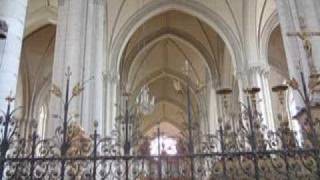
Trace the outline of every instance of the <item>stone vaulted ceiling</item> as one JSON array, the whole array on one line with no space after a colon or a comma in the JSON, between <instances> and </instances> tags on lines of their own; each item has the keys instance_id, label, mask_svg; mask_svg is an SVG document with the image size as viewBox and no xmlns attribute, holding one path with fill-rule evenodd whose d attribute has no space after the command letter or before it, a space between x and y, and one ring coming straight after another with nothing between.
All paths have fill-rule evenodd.
<instances>
[{"instance_id":1,"label":"stone vaulted ceiling","mask_svg":"<svg viewBox=\"0 0 320 180\"><path fill-rule=\"evenodd\" d=\"M133 35L129 41L123 59L121 66L121 77L122 81L128 82L128 86L133 93L137 94L143 85L148 85L153 96L155 96L157 104L154 113L145 117L143 125L143 131L150 131L159 120L163 123L167 124L164 130L168 134L173 135L172 128L184 132L186 121L186 96L185 92L181 94L174 87L173 82L177 80L184 86L187 83L184 69L186 62L190 68L189 81L192 91L192 108L195 121L199 116L200 103L202 95L198 88L207 87L209 82L213 79L216 80L220 77L224 54L225 45L223 41L215 31L195 17L187 14L172 10L159 15L152 18L142 25ZM170 123L173 127L167 127ZM176 135L180 132L175 132Z\"/></svg>"},{"instance_id":2,"label":"stone vaulted ceiling","mask_svg":"<svg viewBox=\"0 0 320 180\"><path fill-rule=\"evenodd\" d=\"M186 104L185 99L185 94L179 95L173 87L173 80L179 80L184 86L186 83L186 79L183 73L183 66L187 60L190 65L190 82L193 102L192 107L194 113L199 115L200 104L207 104L204 100L206 96L205 87L209 86L209 82L219 82L226 70L230 73L234 73L234 67L230 68L224 68L226 61L225 57L230 55L221 37L209 26L199 19L191 15L173 10L169 11L155 16L148 20L131 36L124 53L120 69L121 73L121 80L128 83L130 90L136 93L140 90L143 85L149 85L151 92L157 97L157 103L155 113L146 118L144 129L146 131L150 130L154 125L155 119L162 119L173 127L164 129L177 129L182 132L184 126L182 124L186 121L185 116ZM158 0L106 0L106 39L107 49L109 49L118 33L130 17L150 4L156 4ZM200 6L204 6L223 18L225 22L231 29L238 39L240 43L245 44L243 36L245 10L248 3L244 0L218 0L202 1L190 0L190 2L194 2ZM40 28L48 24L56 24L58 7L58 0L29 0L26 30L25 37ZM273 13L275 9L275 5L273 0L256 0L255 5L246 10L254 11L256 16L255 32L259 38L266 22ZM172 0L172 2L182 3L186 3L181 0ZM202 87L200 92L197 87ZM228 62L229 65L233 64Z\"/></svg>"}]
</instances>

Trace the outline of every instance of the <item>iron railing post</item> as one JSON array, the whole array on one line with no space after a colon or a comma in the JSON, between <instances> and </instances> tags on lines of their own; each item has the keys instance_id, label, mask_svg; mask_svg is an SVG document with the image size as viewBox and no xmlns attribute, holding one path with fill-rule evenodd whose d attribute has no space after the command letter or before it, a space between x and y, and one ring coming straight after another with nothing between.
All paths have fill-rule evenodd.
<instances>
[{"instance_id":1,"label":"iron railing post","mask_svg":"<svg viewBox=\"0 0 320 180\"><path fill-rule=\"evenodd\" d=\"M284 134L286 133L287 129L283 128L285 129L282 129L283 133L282 131L280 135L281 137L281 141L283 145L283 151L285 152L283 152L285 164L286 166L286 171L287 171L286 175L288 180L292 179L290 177L290 172L288 160L289 150L287 142L285 141Z\"/></svg>"},{"instance_id":2,"label":"iron railing post","mask_svg":"<svg viewBox=\"0 0 320 180\"><path fill-rule=\"evenodd\" d=\"M255 126L253 121L254 119L252 112L251 103L249 96L248 94L247 98L248 110L249 123L251 132L250 142L251 140L252 152L253 157L255 172L255 179L258 180L260 179L259 176L258 160L257 157L257 146L255 130L254 131Z\"/></svg>"},{"instance_id":3,"label":"iron railing post","mask_svg":"<svg viewBox=\"0 0 320 180\"><path fill-rule=\"evenodd\" d=\"M98 136L96 127L95 127L93 139L94 139L93 150L93 180L96 180L96 176L97 160L97 138Z\"/></svg>"},{"instance_id":4,"label":"iron railing post","mask_svg":"<svg viewBox=\"0 0 320 180\"><path fill-rule=\"evenodd\" d=\"M35 160L36 147L37 133L35 129L32 134L32 139L31 154L30 170L30 171L29 175L31 180L33 180L33 175L35 167L34 168Z\"/></svg>"},{"instance_id":5,"label":"iron railing post","mask_svg":"<svg viewBox=\"0 0 320 180\"><path fill-rule=\"evenodd\" d=\"M129 161L128 157L130 153L130 149L129 134L129 112L128 97L125 102L126 109L125 110L125 142L124 146L125 160L125 172L126 180L129 180L129 164L128 160Z\"/></svg>"},{"instance_id":6,"label":"iron railing post","mask_svg":"<svg viewBox=\"0 0 320 180\"><path fill-rule=\"evenodd\" d=\"M315 130L315 126L312 115L311 109L311 105L306 83L305 79L304 74L301 70L300 73L300 74L302 82L303 93L305 100L306 110L308 121L309 124L312 132L312 139L313 148L315 149L314 154L315 152L315 158L317 166L317 175L319 179L320 177L320 159L319 154L320 156L319 149L320 151L319 147L317 131Z\"/></svg>"},{"instance_id":7,"label":"iron railing post","mask_svg":"<svg viewBox=\"0 0 320 180\"><path fill-rule=\"evenodd\" d=\"M190 161L191 179L194 180L194 161L193 157L194 155L193 140L192 125L191 108L190 90L189 79L187 79L188 83L187 84L187 104L188 122L189 140L189 149Z\"/></svg>"},{"instance_id":8,"label":"iron railing post","mask_svg":"<svg viewBox=\"0 0 320 180\"><path fill-rule=\"evenodd\" d=\"M222 156L221 160L222 158L223 168L223 172L224 178L228 179L227 178L226 169L225 154L225 150L224 137L224 133L222 125L220 123L219 131L220 139L220 143L222 155Z\"/></svg>"},{"instance_id":9,"label":"iron railing post","mask_svg":"<svg viewBox=\"0 0 320 180\"><path fill-rule=\"evenodd\" d=\"M11 118L11 103L12 102L8 101L7 110L5 115L4 124L4 131L1 144L0 147L0 153L1 151L0 158L0 180L2 180L3 179L5 166L6 160L6 156L7 152L9 149L10 143L8 137L9 125Z\"/></svg>"},{"instance_id":10,"label":"iron railing post","mask_svg":"<svg viewBox=\"0 0 320 180\"><path fill-rule=\"evenodd\" d=\"M158 146L158 158L159 156L158 161L158 179L161 180L162 178L162 166L161 168L162 164L161 151L160 136L160 121L157 129Z\"/></svg>"},{"instance_id":11,"label":"iron railing post","mask_svg":"<svg viewBox=\"0 0 320 180\"><path fill-rule=\"evenodd\" d=\"M61 153L61 161L60 178L62 180L64 180L65 172L65 162L66 164L65 156L67 151L68 145L67 141L68 121L69 100L69 96L70 80L70 73L68 69L67 75L66 90L64 106L64 112L63 123L63 127L62 136L63 136L61 148L60 147Z\"/></svg>"}]
</instances>

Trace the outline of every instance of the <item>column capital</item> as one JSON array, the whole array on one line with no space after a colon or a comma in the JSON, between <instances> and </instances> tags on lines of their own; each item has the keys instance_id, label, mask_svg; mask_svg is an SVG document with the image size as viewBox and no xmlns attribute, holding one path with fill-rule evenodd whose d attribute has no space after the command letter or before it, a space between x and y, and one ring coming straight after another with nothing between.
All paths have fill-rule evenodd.
<instances>
[{"instance_id":1,"label":"column capital","mask_svg":"<svg viewBox=\"0 0 320 180\"><path fill-rule=\"evenodd\" d=\"M258 73L262 75L268 75L270 71L270 66L268 64L260 62L249 62L249 64L248 69L249 73Z\"/></svg>"}]
</instances>

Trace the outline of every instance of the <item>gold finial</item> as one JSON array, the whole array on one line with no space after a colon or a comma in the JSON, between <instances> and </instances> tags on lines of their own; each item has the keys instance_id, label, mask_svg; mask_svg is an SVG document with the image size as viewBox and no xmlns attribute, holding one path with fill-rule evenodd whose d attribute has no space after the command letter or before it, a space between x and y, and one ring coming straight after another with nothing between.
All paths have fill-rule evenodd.
<instances>
[{"instance_id":1,"label":"gold finial","mask_svg":"<svg viewBox=\"0 0 320 180\"><path fill-rule=\"evenodd\" d=\"M10 103L14 101L15 99L15 97L11 94L13 94L11 90L10 91L9 96L6 97L5 100Z\"/></svg>"},{"instance_id":2,"label":"gold finial","mask_svg":"<svg viewBox=\"0 0 320 180\"><path fill-rule=\"evenodd\" d=\"M51 93L58 97L62 97L62 93L61 90L57 85L53 84L52 87L52 89L50 91Z\"/></svg>"},{"instance_id":3,"label":"gold finial","mask_svg":"<svg viewBox=\"0 0 320 180\"><path fill-rule=\"evenodd\" d=\"M82 86L79 82L73 87L72 94L73 96L77 96L81 94L81 93L84 89L83 84Z\"/></svg>"},{"instance_id":4,"label":"gold finial","mask_svg":"<svg viewBox=\"0 0 320 180\"><path fill-rule=\"evenodd\" d=\"M295 78L293 78L286 83L292 88L296 90L299 89L299 84Z\"/></svg>"}]
</instances>

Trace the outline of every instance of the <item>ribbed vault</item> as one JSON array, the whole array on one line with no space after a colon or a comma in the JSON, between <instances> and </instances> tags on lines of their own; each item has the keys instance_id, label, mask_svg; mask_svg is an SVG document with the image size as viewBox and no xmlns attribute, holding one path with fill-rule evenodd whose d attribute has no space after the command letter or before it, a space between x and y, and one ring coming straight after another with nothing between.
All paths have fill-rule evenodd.
<instances>
[{"instance_id":1,"label":"ribbed vault","mask_svg":"<svg viewBox=\"0 0 320 180\"><path fill-rule=\"evenodd\" d=\"M224 42L216 32L206 24L195 17L175 10L171 10L163 13L152 18L146 22L133 34L128 43L125 50L120 67L121 81L133 94L132 101L143 86L147 85L151 93L156 99L156 104L155 111L151 114L143 117L141 131L150 135L158 122L167 128L162 129L161 132L171 136L178 136L186 130L187 116L187 101L186 86L190 86L191 108L194 125L199 124L204 119L205 109L208 109L210 90L213 86L217 86L216 82L220 82L224 61L231 61L230 59L224 60L226 50ZM174 83L178 81L182 88L179 92ZM189 73L186 77L185 68L186 64L188 63ZM172 126L170 129L168 123Z\"/></svg>"}]
</instances>

